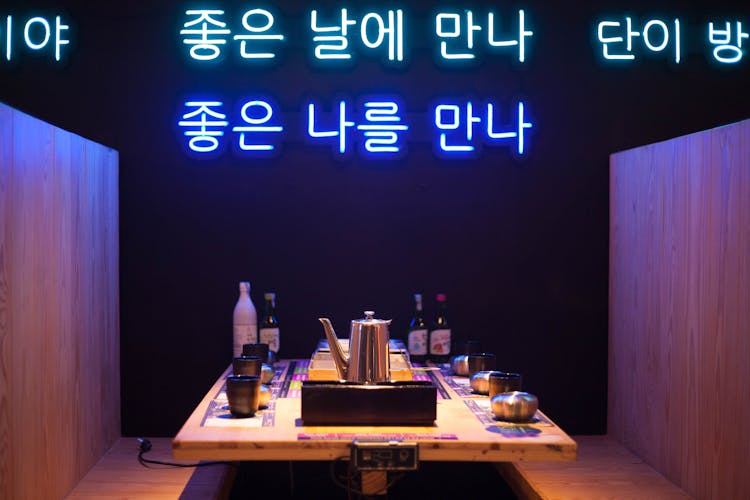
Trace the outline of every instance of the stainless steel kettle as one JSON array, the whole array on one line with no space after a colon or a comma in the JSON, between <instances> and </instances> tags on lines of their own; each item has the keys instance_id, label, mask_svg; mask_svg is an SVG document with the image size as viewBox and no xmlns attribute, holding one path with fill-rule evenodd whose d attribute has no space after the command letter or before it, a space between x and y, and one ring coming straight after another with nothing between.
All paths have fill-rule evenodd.
<instances>
[{"instance_id":1,"label":"stainless steel kettle","mask_svg":"<svg viewBox=\"0 0 750 500\"><path fill-rule=\"evenodd\" d=\"M391 320L374 319L374 311L365 311L365 319L351 320L351 325L349 341L349 353L347 357L336 335L329 319L325 318L318 318L323 325L337 373L341 380L371 384L390 381L389 330L388 330Z\"/></svg>"}]
</instances>

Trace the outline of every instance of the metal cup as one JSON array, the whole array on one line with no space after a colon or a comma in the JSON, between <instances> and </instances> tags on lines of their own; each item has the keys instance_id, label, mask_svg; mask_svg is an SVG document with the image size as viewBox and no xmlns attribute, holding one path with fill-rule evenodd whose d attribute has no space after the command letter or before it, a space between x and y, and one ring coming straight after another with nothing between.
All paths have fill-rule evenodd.
<instances>
[{"instance_id":1,"label":"metal cup","mask_svg":"<svg viewBox=\"0 0 750 500\"><path fill-rule=\"evenodd\" d=\"M499 420L514 422L523 422L531 420L538 409L538 400L536 396L525 392L513 391L515 392L507 392L498 394L491 398L491 407L494 415Z\"/></svg>"},{"instance_id":2,"label":"metal cup","mask_svg":"<svg viewBox=\"0 0 750 500\"><path fill-rule=\"evenodd\" d=\"M233 358L233 375L249 375L260 376L262 369L262 359L256 356L242 356Z\"/></svg>"},{"instance_id":3,"label":"metal cup","mask_svg":"<svg viewBox=\"0 0 750 500\"><path fill-rule=\"evenodd\" d=\"M498 394L516 391L521 391L521 383L522 381L520 373L503 372L495 371L490 373L488 381L489 383L489 397L491 398Z\"/></svg>"}]
</instances>

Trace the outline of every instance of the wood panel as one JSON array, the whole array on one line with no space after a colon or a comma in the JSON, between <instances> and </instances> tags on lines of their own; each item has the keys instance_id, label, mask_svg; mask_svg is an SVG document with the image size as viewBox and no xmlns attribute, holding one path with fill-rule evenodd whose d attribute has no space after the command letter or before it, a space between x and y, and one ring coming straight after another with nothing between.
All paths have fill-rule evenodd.
<instances>
[{"instance_id":1,"label":"wood panel","mask_svg":"<svg viewBox=\"0 0 750 500\"><path fill-rule=\"evenodd\" d=\"M119 367L119 309L117 153L0 104L0 308L0 498L62 498L118 438L120 431Z\"/></svg>"},{"instance_id":2,"label":"wood panel","mask_svg":"<svg viewBox=\"0 0 750 500\"><path fill-rule=\"evenodd\" d=\"M636 500L650 499L669 500L688 500L690 496L611 438L607 436L573 436L578 444L578 456L576 462L507 462L495 464L499 471L520 498L538 500L599 499Z\"/></svg>"},{"instance_id":3,"label":"wood panel","mask_svg":"<svg viewBox=\"0 0 750 500\"><path fill-rule=\"evenodd\" d=\"M13 454L10 424L11 420L10 412L11 358L12 346L10 330L12 304L10 293L10 272L12 268L10 261L10 255L12 204L11 179L13 159L13 113L10 108L0 105L0 498L12 498L10 458Z\"/></svg>"},{"instance_id":4,"label":"wood panel","mask_svg":"<svg viewBox=\"0 0 750 500\"><path fill-rule=\"evenodd\" d=\"M65 499L70 500L84 500L88 499L107 500L137 499L144 500L207 500L228 498L229 492L236 473L236 466L226 464L195 468L154 466L148 467L142 466L137 459L139 442L134 438L121 438L102 459L83 479ZM193 461L183 462L175 461L171 456L171 438L148 438L154 447L144 458L152 460L183 463L196 463Z\"/></svg>"},{"instance_id":5,"label":"wood panel","mask_svg":"<svg viewBox=\"0 0 750 500\"><path fill-rule=\"evenodd\" d=\"M709 499L750 498L750 476L745 472L750 444L750 393L746 387L750 377L750 120L611 155L610 164L610 291L608 433L695 497Z\"/></svg>"}]
</instances>

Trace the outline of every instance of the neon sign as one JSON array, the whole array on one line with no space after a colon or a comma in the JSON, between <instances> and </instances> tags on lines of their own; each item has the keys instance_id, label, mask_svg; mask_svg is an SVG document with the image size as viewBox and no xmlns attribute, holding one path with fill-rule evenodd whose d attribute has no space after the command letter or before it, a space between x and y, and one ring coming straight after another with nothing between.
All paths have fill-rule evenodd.
<instances>
[{"instance_id":1,"label":"neon sign","mask_svg":"<svg viewBox=\"0 0 750 500\"><path fill-rule=\"evenodd\" d=\"M403 156L406 151L406 142L417 139L409 137L411 126L403 116L399 100L390 96L361 100L358 104L351 100L339 99L329 109L314 101L305 102L303 106L305 141L313 145L329 145L338 157L347 157L357 144L359 153L364 157L385 159ZM242 124L234 126L224 109L223 100L184 101L184 112L177 125L187 139L186 148L198 156L219 153L230 144L243 155L260 156L279 149L285 127L274 105L269 100L253 97L239 104L239 120ZM522 156L526 153L527 134L532 125L526 113L524 102L517 102L512 108L515 113L513 118L501 122L507 124L501 129L495 102L479 103L469 100L444 99L437 102L423 118L432 122L419 125L430 125L433 148L439 155L448 158L475 154L480 146L510 146L515 155ZM224 135L228 129L234 134L229 139Z\"/></svg>"},{"instance_id":2,"label":"neon sign","mask_svg":"<svg viewBox=\"0 0 750 500\"><path fill-rule=\"evenodd\" d=\"M713 22L709 22L708 36L710 44L715 45L713 52L714 59L720 63L733 64L738 62L743 58L742 42L750 36L747 32L743 32L741 20L735 24L725 20L724 24L725 30L716 29ZM734 42L732 42L732 28L736 26L736 30Z\"/></svg>"},{"instance_id":3,"label":"neon sign","mask_svg":"<svg viewBox=\"0 0 750 500\"><path fill-rule=\"evenodd\" d=\"M376 12L367 12L361 18L358 40L368 49L379 49L387 39L387 61L404 61L404 29L403 10L397 10L389 10L384 14ZM337 20L334 24L320 25L318 10L312 10L310 16L310 30L314 35L313 38L315 60L352 60L352 49L350 45L350 26L356 26L358 20L349 17L349 11L345 8L341 8Z\"/></svg>"},{"instance_id":4,"label":"neon sign","mask_svg":"<svg viewBox=\"0 0 750 500\"><path fill-rule=\"evenodd\" d=\"M350 70L364 58L377 60L381 66L404 69L418 49L430 48L435 65L468 72L489 58L503 58L518 67L527 67L536 49L534 14L523 8L484 8L470 9L440 6L428 18L416 21L402 8L360 7L308 8L299 19L281 20L278 10L253 6L229 13L220 8L185 10L180 31L187 60L206 69L232 55L239 64L282 64L282 51L302 47L310 63L322 67ZM454 98L461 90L439 99L426 109L405 115L401 98L391 94L360 100L340 98L324 103L307 99L297 111L282 115L270 98L255 96L226 111L222 99L185 100L178 124L189 152L199 156L222 154L228 147L242 156L278 155L291 134L291 140L329 147L337 158L356 154L369 158L398 158L406 154L408 143L429 142L438 157L461 159L477 157L486 148L506 148L517 158L527 156L535 124L528 99L497 103L490 99ZM742 19L715 19L697 27L679 17L617 14L598 18L593 24L593 53L612 66L626 67L645 59L662 59L679 66L702 42L708 60L727 65L742 62L750 34Z\"/></svg>"},{"instance_id":5,"label":"neon sign","mask_svg":"<svg viewBox=\"0 0 750 500\"><path fill-rule=\"evenodd\" d=\"M684 29L679 18L669 19L652 18L648 19L635 19L628 16L620 18L608 18L597 22L596 33L602 56L607 61L631 62L637 60L638 56L650 53L665 53L676 64L680 64L684 59L682 51ZM750 36L747 31L743 31L742 20L724 20L720 22L708 22L706 29L706 37L712 59L721 64L735 64L741 61L744 55L743 41Z\"/></svg>"},{"instance_id":6,"label":"neon sign","mask_svg":"<svg viewBox=\"0 0 750 500\"><path fill-rule=\"evenodd\" d=\"M53 21L41 16L22 18L6 15L4 23L0 24L0 35L5 35L0 38L0 43L4 44L3 56L6 61L10 62L20 57L20 52L25 49L30 52L38 52L48 48L57 63L63 59L63 47L69 45L70 41L66 36L70 26L64 23L61 16L55 16Z\"/></svg>"},{"instance_id":7,"label":"neon sign","mask_svg":"<svg viewBox=\"0 0 750 500\"><path fill-rule=\"evenodd\" d=\"M518 37L505 40L499 40L495 38L496 25L494 12L487 12L487 26L474 23L474 13L470 9L461 13L455 12L441 12L436 15L436 24L435 33L440 40L440 55L445 61L473 59L477 58L474 52L475 39L474 32L485 30L487 34L487 46L491 48L503 47L514 47L518 48L517 60L522 63L525 61L525 51L526 39L532 36L533 32L526 29L525 20L525 14L523 10L518 10ZM461 28L465 20L466 25L463 33Z\"/></svg>"},{"instance_id":8,"label":"neon sign","mask_svg":"<svg viewBox=\"0 0 750 500\"><path fill-rule=\"evenodd\" d=\"M524 130L532 127L531 123L526 121L523 102L517 102L517 116L516 125L512 130L496 131L493 124L495 120L494 103L487 103L485 115L481 114L481 107L478 114L474 110L474 104L470 100L463 106L456 104L441 104L436 106L434 112L434 123L439 132L439 148L441 152L447 153L458 152L468 153L476 151L474 125L485 121L486 142L493 144L503 140L514 139L516 144L516 152L519 156L524 154L525 150ZM449 144L449 136L456 136L457 142ZM462 130L461 134L452 134L451 131ZM465 131L462 125L464 121Z\"/></svg>"},{"instance_id":9,"label":"neon sign","mask_svg":"<svg viewBox=\"0 0 750 500\"><path fill-rule=\"evenodd\" d=\"M636 60L634 42L635 37L639 37L647 51L661 52L671 45L673 50L675 63L679 63L681 59L680 38L680 19L669 20L670 25L659 19L651 19L644 22L640 31L635 31L632 17L625 17L623 21L605 20L598 23L598 39L602 46L602 53L604 58L610 60Z\"/></svg>"},{"instance_id":10,"label":"neon sign","mask_svg":"<svg viewBox=\"0 0 750 500\"><path fill-rule=\"evenodd\" d=\"M445 10L435 13L430 32L414 33L403 9L365 9L357 14L347 7L324 11L314 8L307 13L305 25L289 36L294 43L312 46L310 53L312 63L327 64L350 64L360 56L380 57L384 64L400 65L407 62L407 54L411 49L408 42L416 39L437 40L436 63L453 65L457 61L477 59L477 49L490 53L509 52L520 64L526 60L527 44L533 33L528 27L525 11L521 9L509 12L507 18L490 11L476 14L470 10ZM248 62L275 58L288 40L286 35L277 27L275 14L270 10L256 8L246 11L240 16L230 16L222 9L200 9L186 10L180 34L184 45L189 48L188 57L195 62L215 61L222 58L224 49L236 51ZM510 33L503 37L499 34L502 27ZM239 46L230 47L231 40L240 42Z\"/></svg>"}]
</instances>

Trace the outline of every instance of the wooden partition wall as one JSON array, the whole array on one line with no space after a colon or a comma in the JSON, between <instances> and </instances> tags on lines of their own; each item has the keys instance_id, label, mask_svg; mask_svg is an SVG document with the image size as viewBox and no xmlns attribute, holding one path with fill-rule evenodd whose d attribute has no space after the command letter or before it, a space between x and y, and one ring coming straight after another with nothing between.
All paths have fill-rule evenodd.
<instances>
[{"instance_id":1,"label":"wooden partition wall","mask_svg":"<svg viewBox=\"0 0 750 500\"><path fill-rule=\"evenodd\" d=\"M119 328L118 153L0 104L0 499L56 499L64 497L120 435Z\"/></svg>"},{"instance_id":2,"label":"wooden partition wall","mask_svg":"<svg viewBox=\"0 0 750 500\"><path fill-rule=\"evenodd\" d=\"M608 430L611 435L697 499L750 499L750 314L750 120L746 121L611 155L610 164L610 293Z\"/></svg>"}]
</instances>

